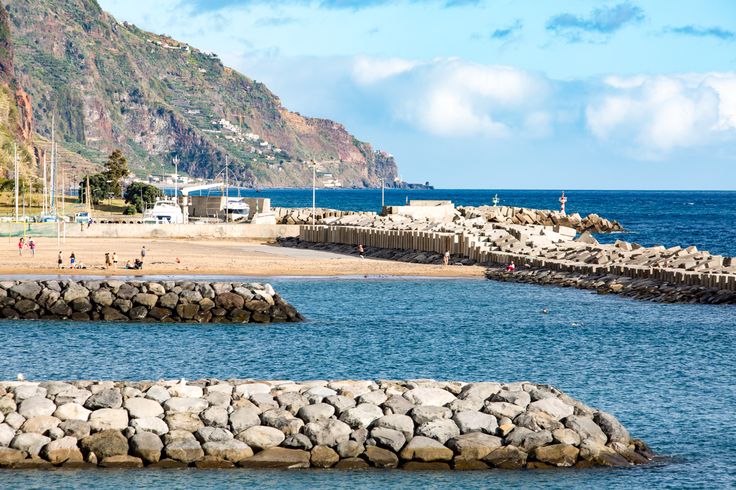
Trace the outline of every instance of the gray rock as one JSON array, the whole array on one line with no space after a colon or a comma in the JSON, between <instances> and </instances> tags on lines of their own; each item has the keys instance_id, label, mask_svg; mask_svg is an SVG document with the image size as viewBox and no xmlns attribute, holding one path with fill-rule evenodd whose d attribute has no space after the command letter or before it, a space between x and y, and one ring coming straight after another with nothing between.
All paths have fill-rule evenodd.
<instances>
[{"instance_id":1,"label":"gray rock","mask_svg":"<svg viewBox=\"0 0 736 490\"><path fill-rule=\"evenodd\" d=\"M371 430L370 435L376 442L378 446L390 449L395 452L399 452L406 442L406 438L403 433L397 430L381 427L376 427Z\"/></svg>"},{"instance_id":2,"label":"gray rock","mask_svg":"<svg viewBox=\"0 0 736 490\"><path fill-rule=\"evenodd\" d=\"M446 444L455 453L458 458L469 460L481 460L494 450L502 446L502 438L479 432L471 432L449 439Z\"/></svg>"},{"instance_id":3,"label":"gray rock","mask_svg":"<svg viewBox=\"0 0 736 490\"><path fill-rule=\"evenodd\" d=\"M483 411L495 416L497 418L507 417L513 419L525 410L524 408L514 404L506 402L486 402Z\"/></svg>"},{"instance_id":4,"label":"gray rock","mask_svg":"<svg viewBox=\"0 0 736 490\"><path fill-rule=\"evenodd\" d=\"M606 435L609 443L617 442L624 444L629 444L631 438L629 433L621 423L612 415L602 411L597 411L593 416L594 421Z\"/></svg>"},{"instance_id":5,"label":"gray rock","mask_svg":"<svg viewBox=\"0 0 736 490\"><path fill-rule=\"evenodd\" d=\"M475 383L470 383L464 386L457 397L464 400L469 399L484 401L488 399L493 395L497 393L501 390L501 386L499 383L491 382L479 382Z\"/></svg>"},{"instance_id":6,"label":"gray rock","mask_svg":"<svg viewBox=\"0 0 736 490\"><path fill-rule=\"evenodd\" d=\"M67 286L62 295L64 301L68 303L80 298L85 298L89 296L89 290L82 286L77 283L69 281Z\"/></svg>"},{"instance_id":7,"label":"gray rock","mask_svg":"<svg viewBox=\"0 0 736 490\"><path fill-rule=\"evenodd\" d=\"M552 431L553 440L558 443L576 446L579 446L581 440L579 435L573 430L564 428Z\"/></svg>"},{"instance_id":8,"label":"gray rock","mask_svg":"<svg viewBox=\"0 0 736 490\"><path fill-rule=\"evenodd\" d=\"M432 406L418 406L411 410L409 414L417 425L421 425L425 423L441 419L446 419L452 417L452 412L449 408Z\"/></svg>"},{"instance_id":9,"label":"gray rock","mask_svg":"<svg viewBox=\"0 0 736 490\"><path fill-rule=\"evenodd\" d=\"M426 422L418 427L416 431L417 435L428 437L436 440L443 444L449 439L460 435L460 430L453 420L449 419L439 419L430 422Z\"/></svg>"},{"instance_id":10,"label":"gray rock","mask_svg":"<svg viewBox=\"0 0 736 490\"><path fill-rule=\"evenodd\" d=\"M348 424L351 428L356 429L363 427L369 427L373 421L383 416L383 411L378 406L367 403L363 403L353 408L345 410L340 416L340 420Z\"/></svg>"},{"instance_id":11,"label":"gray rock","mask_svg":"<svg viewBox=\"0 0 736 490\"><path fill-rule=\"evenodd\" d=\"M415 405L422 406L422 405L437 406L443 406L450 403L455 400L455 395L443 389L435 388L414 388L404 393L403 395L407 400Z\"/></svg>"},{"instance_id":12,"label":"gray rock","mask_svg":"<svg viewBox=\"0 0 736 490\"><path fill-rule=\"evenodd\" d=\"M167 389L163 387L158 385L151 386L146 392L145 395L146 398L151 399L161 404L170 398L171 396Z\"/></svg>"},{"instance_id":13,"label":"gray rock","mask_svg":"<svg viewBox=\"0 0 736 490\"><path fill-rule=\"evenodd\" d=\"M329 418L335 414L335 407L326 403L316 403L318 404L309 405L302 407L299 411L297 415L307 423Z\"/></svg>"},{"instance_id":14,"label":"gray rock","mask_svg":"<svg viewBox=\"0 0 736 490\"><path fill-rule=\"evenodd\" d=\"M341 458L352 458L357 457L364 452L365 448L362 444L356 441L352 440L348 440L338 444L336 449Z\"/></svg>"},{"instance_id":15,"label":"gray rock","mask_svg":"<svg viewBox=\"0 0 736 490\"><path fill-rule=\"evenodd\" d=\"M252 457L254 453L252 449L245 443L235 439L229 439L222 441L212 441L204 443L202 447L206 455L211 456L235 463L238 463Z\"/></svg>"},{"instance_id":16,"label":"gray rock","mask_svg":"<svg viewBox=\"0 0 736 490\"><path fill-rule=\"evenodd\" d=\"M15 429L3 422L0 426L0 446L5 447L9 446L12 440L15 436Z\"/></svg>"},{"instance_id":17,"label":"gray rock","mask_svg":"<svg viewBox=\"0 0 736 490\"><path fill-rule=\"evenodd\" d=\"M148 308L154 307L158 301L159 297L156 294L140 293L134 296L132 300L134 304L142 305Z\"/></svg>"},{"instance_id":18,"label":"gray rock","mask_svg":"<svg viewBox=\"0 0 736 490\"><path fill-rule=\"evenodd\" d=\"M573 414L575 409L571 406L566 404L558 398L553 398L549 397L530 403L528 410L529 412L538 411L543 412L558 420L560 420Z\"/></svg>"},{"instance_id":19,"label":"gray rock","mask_svg":"<svg viewBox=\"0 0 736 490\"><path fill-rule=\"evenodd\" d=\"M516 417L513 423L518 426L525 427L533 431L546 430L553 431L559 429L564 428L564 425L556 419L544 412L524 412Z\"/></svg>"},{"instance_id":20,"label":"gray rock","mask_svg":"<svg viewBox=\"0 0 736 490\"><path fill-rule=\"evenodd\" d=\"M73 437L79 440L83 439L89 435L91 431L91 427L89 423L84 421L76 420L68 420L61 423L59 427L64 433L64 435Z\"/></svg>"},{"instance_id":21,"label":"gray rock","mask_svg":"<svg viewBox=\"0 0 736 490\"><path fill-rule=\"evenodd\" d=\"M198 414L207 409L208 403L205 399L199 398L194 398L172 397L164 402L163 406L167 414L172 413L187 413Z\"/></svg>"},{"instance_id":22,"label":"gray rock","mask_svg":"<svg viewBox=\"0 0 736 490\"><path fill-rule=\"evenodd\" d=\"M239 408L231 413L229 418L231 431L237 434L251 427L260 425L261 421L257 412L250 408Z\"/></svg>"},{"instance_id":23,"label":"gray rock","mask_svg":"<svg viewBox=\"0 0 736 490\"><path fill-rule=\"evenodd\" d=\"M203 423L197 414L193 413L172 413L166 415L164 419L170 430L170 431L181 430L192 433L205 425Z\"/></svg>"},{"instance_id":24,"label":"gray rock","mask_svg":"<svg viewBox=\"0 0 736 490\"><path fill-rule=\"evenodd\" d=\"M294 449L311 450L313 446L312 442L310 440L306 435L297 433L287 436L282 444L283 447Z\"/></svg>"},{"instance_id":25,"label":"gray rock","mask_svg":"<svg viewBox=\"0 0 736 490\"><path fill-rule=\"evenodd\" d=\"M113 389L106 389L94 394L88 398L84 404L84 407L88 409L93 410L108 408L116 409L122 407L122 396L119 389L111 388Z\"/></svg>"},{"instance_id":26,"label":"gray rock","mask_svg":"<svg viewBox=\"0 0 736 490\"><path fill-rule=\"evenodd\" d=\"M573 430L579 434L582 441L590 440L605 445L607 441L607 436L595 422L591 417L571 415L564 420L566 427Z\"/></svg>"},{"instance_id":27,"label":"gray rock","mask_svg":"<svg viewBox=\"0 0 736 490\"><path fill-rule=\"evenodd\" d=\"M132 427L138 432L144 431L151 432L159 436L163 435L169 432L169 427L165 421L156 417L152 417L148 418L140 418L134 419L130 422Z\"/></svg>"},{"instance_id":28,"label":"gray rock","mask_svg":"<svg viewBox=\"0 0 736 490\"><path fill-rule=\"evenodd\" d=\"M332 419L328 419L306 424L303 429L303 433L307 436L314 445L323 445L333 447L342 442L349 440L351 432L350 426L342 421Z\"/></svg>"},{"instance_id":29,"label":"gray rock","mask_svg":"<svg viewBox=\"0 0 736 490\"><path fill-rule=\"evenodd\" d=\"M42 288L36 282L32 281L22 282L11 287L10 287L9 291L16 294L21 297L27 299L31 300L35 300L41 292Z\"/></svg>"},{"instance_id":30,"label":"gray rock","mask_svg":"<svg viewBox=\"0 0 736 490\"><path fill-rule=\"evenodd\" d=\"M494 402L506 402L524 408L531 402L531 398L528 392L522 391L511 391L503 389L490 397L490 400Z\"/></svg>"},{"instance_id":31,"label":"gray rock","mask_svg":"<svg viewBox=\"0 0 736 490\"><path fill-rule=\"evenodd\" d=\"M234 437L233 434L229 431L225 429L215 427L208 426L198 429L195 433L195 437L203 444L209 442L220 442L235 438Z\"/></svg>"},{"instance_id":32,"label":"gray rock","mask_svg":"<svg viewBox=\"0 0 736 490\"><path fill-rule=\"evenodd\" d=\"M272 427L262 426L253 426L237 434L236 438L251 447L257 450L261 450L278 446L284 441L285 437L284 433L279 430Z\"/></svg>"},{"instance_id":33,"label":"gray rock","mask_svg":"<svg viewBox=\"0 0 736 490\"><path fill-rule=\"evenodd\" d=\"M452 459L453 455L453 451L434 439L418 435L411 440L402 450L400 454L402 459L409 461L421 461L425 462L444 461L448 461Z\"/></svg>"},{"instance_id":34,"label":"gray rock","mask_svg":"<svg viewBox=\"0 0 736 490\"><path fill-rule=\"evenodd\" d=\"M21 427L21 431L42 434L44 434L51 429L56 427L62 422L58 418L51 416L35 416L27 419Z\"/></svg>"},{"instance_id":35,"label":"gray rock","mask_svg":"<svg viewBox=\"0 0 736 490\"><path fill-rule=\"evenodd\" d=\"M102 408L102 409L95 410L90 414L89 421L92 431L102 431L111 429L118 430L124 430L128 425L129 420L127 411L123 409Z\"/></svg>"},{"instance_id":36,"label":"gray rock","mask_svg":"<svg viewBox=\"0 0 736 490\"><path fill-rule=\"evenodd\" d=\"M11 427L16 430L20 428L25 421L25 417L22 416L16 412L12 412L5 416L5 423Z\"/></svg>"},{"instance_id":37,"label":"gray rock","mask_svg":"<svg viewBox=\"0 0 736 490\"><path fill-rule=\"evenodd\" d=\"M25 452L31 456L37 456L45 445L52 441L50 438L36 433L22 433L15 436L11 442L9 447Z\"/></svg>"},{"instance_id":38,"label":"gray rock","mask_svg":"<svg viewBox=\"0 0 736 490\"><path fill-rule=\"evenodd\" d=\"M455 413L452 419L456 424L459 429L461 434L465 434L471 432L483 432L489 434L495 434L498 427L497 418L491 415L477 411L464 411Z\"/></svg>"},{"instance_id":39,"label":"gray rock","mask_svg":"<svg viewBox=\"0 0 736 490\"><path fill-rule=\"evenodd\" d=\"M373 427L382 427L399 431L403 434L407 440L411 439L414 435L415 427L414 422L410 416L398 414L392 414L390 415L386 415L377 419L373 423Z\"/></svg>"},{"instance_id":40,"label":"gray rock","mask_svg":"<svg viewBox=\"0 0 736 490\"><path fill-rule=\"evenodd\" d=\"M228 427L229 417L227 409L223 407L210 407L202 412L200 417L205 425L224 428Z\"/></svg>"},{"instance_id":41,"label":"gray rock","mask_svg":"<svg viewBox=\"0 0 736 490\"><path fill-rule=\"evenodd\" d=\"M81 405L83 405L86 401L91 395L91 394L88 390L77 388L72 387L57 394L55 400L56 404L60 406L67 403L75 403Z\"/></svg>"},{"instance_id":42,"label":"gray rock","mask_svg":"<svg viewBox=\"0 0 736 490\"><path fill-rule=\"evenodd\" d=\"M356 401L354 398L341 395L332 395L324 398L323 402L332 406L335 408L335 412L339 415L346 410L352 408L356 406Z\"/></svg>"},{"instance_id":43,"label":"gray rock","mask_svg":"<svg viewBox=\"0 0 736 490\"><path fill-rule=\"evenodd\" d=\"M396 395L392 395L387 401L383 403L383 406L391 410L393 414L397 414L402 415L406 414L412 410L415 406L415 405L402 396Z\"/></svg>"},{"instance_id":44,"label":"gray rock","mask_svg":"<svg viewBox=\"0 0 736 490\"><path fill-rule=\"evenodd\" d=\"M179 299L178 295L172 292L168 292L163 295L158 299L158 303L161 307L171 309L175 308L178 303Z\"/></svg>"},{"instance_id":45,"label":"gray rock","mask_svg":"<svg viewBox=\"0 0 736 490\"><path fill-rule=\"evenodd\" d=\"M301 419L297 418L289 411L281 409L272 409L261 414L261 420L264 425L278 429L286 435L299 433L304 424L304 423Z\"/></svg>"},{"instance_id":46,"label":"gray rock","mask_svg":"<svg viewBox=\"0 0 736 490\"><path fill-rule=\"evenodd\" d=\"M130 453L134 456L139 457L145 462L149 464L158 462L160 460L161 452L163 448L163 444L159 436L151 432L142 431L135 434L130 440Z\"/></svg>"},{"instance_id":47,"label":"gray rock","mask_svg":"<svg viewBox=\"0 0 736 490\"><path fill-rule=\"evenodd\" d=\"M164 452L165 456L171 459L182 462L187 464L192 463L200 459L204 456L204 451L198 441L193 437L190 439L175 439L165 445Z\"/></svg>"}]
</instances>

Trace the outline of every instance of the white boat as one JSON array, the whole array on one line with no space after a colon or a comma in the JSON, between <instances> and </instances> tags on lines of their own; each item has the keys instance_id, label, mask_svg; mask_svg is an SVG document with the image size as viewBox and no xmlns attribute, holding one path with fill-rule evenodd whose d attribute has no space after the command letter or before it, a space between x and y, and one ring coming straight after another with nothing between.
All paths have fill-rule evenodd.
<instances>
[{"instance_id":1,"label":"white boat","mask_svg":"<svg viewBox=\"0 0 736 490\"><path fill-rule=\"evenodd\" d=\"M245 202L244 198L234 197L228 197L227 201L228 221L233 222L247 220L250 214L250 209L249 205Z\"/></svg>"},{"instance_id":2,"label":"white boat","mask_svg":"<svg viewBox=\"0 0 736 490\"><path fill-rule=\"evenodd\" d=\"M151 209L145 211L143 222L149 224L182 224L184 221L184 217L181 209L173 198L158 198Z\"/></svg>"}]
</instances>

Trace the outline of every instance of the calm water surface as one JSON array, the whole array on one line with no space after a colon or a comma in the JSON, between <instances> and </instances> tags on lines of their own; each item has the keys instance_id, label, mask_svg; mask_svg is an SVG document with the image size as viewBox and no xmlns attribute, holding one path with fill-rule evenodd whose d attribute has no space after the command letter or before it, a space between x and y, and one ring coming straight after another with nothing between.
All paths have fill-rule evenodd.
<instances>
[{"instance_id":1,"label":"calm water surface","mask_svg":"<svg viewBox=\"0 0 736 490\"><path fill-rule=\"evenodd\" d=\"M635 436L645 439L666 460L659 464L624 470L539 471L466 473L342 472L331 471L281 472L216 471L3 472L1 486L20 488L218 487L231 488L255 485L264 487L479 488L533 487L630 488L733 487L736 456L734 421L736 402L736 337L734 308L703 305L660 305L572 290L474 280L276 279L272 284L310 320L305 323L267 326L2 322L3 350L14 354L0 358L0 373L5 380L23 371L30 379L138 379L220 377L286 378L290 379L430 377L440 379L530 381L554 384L573 396L617 415Z\"/></svg>"}]
</instances>

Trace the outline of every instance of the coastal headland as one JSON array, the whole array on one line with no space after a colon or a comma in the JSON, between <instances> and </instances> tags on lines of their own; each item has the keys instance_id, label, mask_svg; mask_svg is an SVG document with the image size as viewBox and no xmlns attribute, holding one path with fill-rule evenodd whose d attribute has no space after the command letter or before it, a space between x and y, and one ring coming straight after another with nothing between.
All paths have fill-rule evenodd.
<instances>
[{"instance_id":1,"label":"coastal headland","mask_svg":"<svg viewBox=\"0 0 736 490\"><path fill-rule=\"evenodd\" d=\"M509 383L418 380L255 381L210 379L195 381L180 380L164 381L0 381L0 467L5 468L183 468L305 468L446 470L529 469L604 466L625 467L648 463L655 456L643 441L635 439L613 415L590 407L551 386L524 382Z\"/></svg>"}]
</instances>

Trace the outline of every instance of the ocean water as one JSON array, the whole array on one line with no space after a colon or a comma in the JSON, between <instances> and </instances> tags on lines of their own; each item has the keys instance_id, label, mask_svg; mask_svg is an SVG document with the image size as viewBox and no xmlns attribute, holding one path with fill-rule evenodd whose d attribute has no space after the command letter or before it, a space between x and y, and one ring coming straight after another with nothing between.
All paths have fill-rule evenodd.
<instances>
[{"instance_id":1,"label":"ocean water","mask_svg":"<svg viewBox=\"0 0 736 490\"><path fill-rule=\"evenodd\" d=\"M696 245L699 249L729 256L736 256L736 191L599 191L577 190L566 192L568 213L578 212L582 215L596 213L606 218L620 221L629 232L625 234L600 235L599 240L607 242L620 238L645 245L685 246ZM448 199L457 205L490 205L495 194L501 199L501 205L547 209L559 209L560 191L538 190L402 190L386 189L385 194L385 205L400 205L411 199ZM359 190L319 189L316 193L316 206L346 210L381 211L381 191L374 189ZM312 207L312 189L266 189L259 191L230 189L230 195L270 197L274 206L293 207Z\"/></svg>"},{"instance_id":2,"label":"ocean water","mask_svg":"<svg viewBox=\"0 0 736 490\"><path fill-rule=\"evenodd\" d=\"M248 486L275 488L349 487L354 488L732 488L736 483L736 433L733 429L736 403L736 348L735 310L729 306L653 304L577 290L479 280L355 278L333 279L272 279L272 284L309 319L303 324L250 325L122 324L4 321L0 325L5 355L0 357L0 374L7 379L22 371L30 379L134 379L232 377L307 379L352 378L420 378L515 381L525 380L556 385L570 395L616 415L634 435L647 441L662 458L657 463L638 468L573 470L446 473L387 471L316 471L270 472L238 470L222 471L103 471L3 472L0 486L10 488L238 488Z\"/></svg>"}]
</instances>

